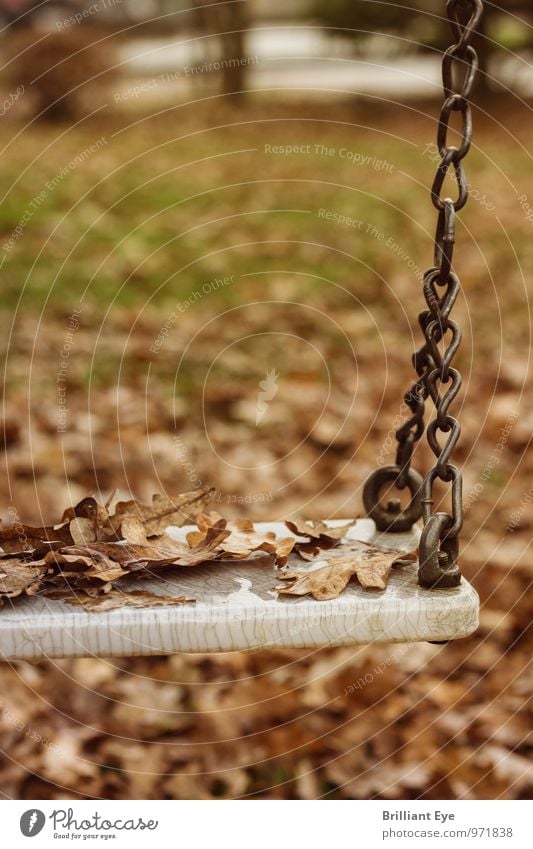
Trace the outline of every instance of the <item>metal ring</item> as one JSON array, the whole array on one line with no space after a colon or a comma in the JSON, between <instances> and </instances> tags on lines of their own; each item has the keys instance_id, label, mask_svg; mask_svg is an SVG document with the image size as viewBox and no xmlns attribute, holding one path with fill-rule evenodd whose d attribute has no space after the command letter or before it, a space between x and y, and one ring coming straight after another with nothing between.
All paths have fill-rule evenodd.
<instances>
[{"instance_id":1,"label":"metal ring","mask_svg":"<svg viewBox=\"0 0 533 849\"><path fill-rule=\"evenodd\" d=\"M436 466L438 477L442 480L448 476L447 468L449 464L451 454L460 436L460 426L458 421L450 415L446 415L443 422L438 417L428 424L427 435L429 445L431 449L437 457ZM440 432L448 435L444 446L440 445L437 438L437 433Z\"/></svg>"},{"instance_id":2,"label":"metal ring","mask_svg":"<svg viewBox=\"0 0 533 849\"><path fill-rule=\"evenodd\" d=\"M419 548L419 561L418 582L420 586L429 589L445 589L459 586L461 579L461 573L457 564L458 554L458 536L448 536L452 520L448 514L440 512L431 516L426 523L422 532Z\"/></svg>"},{"instance_id":3,"label":"metal ring","mask_svg":"<svg viewBox=\"0 0 533 849\"><path fill-rule=\"evenodd\" d=\"M431 469L424 478L421 496L421 500L424 522L425 526L428 523L432 515L432 494L433 482L437 477L444 482L452 482L452 506L453 516L449 517L451 521L450 527L446 531L447 535L453 537L458 535L462 527L463 518L462 503L462 475L458 468L452 464L448 464L445 469L446 473L445 477L441 476L439 468L436 466Z\"/></svg>"},{"instance_id":4,"label":"metal ring","mask_svg":"<svg viewBox=\"0 0 533 849\"><path fill-rule=\"evenodd\" d=\"M468 45L463 57L460 55L459 44L454 44L446 50L443 58L442 67L442 74L443 86L446 98L453 94L458 94L465 99L469 99L478 69L478 57L476 51L472 46ZM465 64L467 68L465 78L460 92L455 92L453 88L453 61L459 61Z\"/></svg>"},{"instance_id":5,"label":"metal ring","mask_svg":"<svg viewBox=\"0 0 533 849\"><path fill-rule=\"evenodd\" d=\"M456 322L449 319L435 320L428 323L425 333L428 346L430 352L436 368L440 369L441 380L446 383L449 378L449 370L454 357L460 345L462 337L462 333L460 328ZM452 337L442 356L439 350L438 345L448 331L451 331Z\"/></svg>"},{"instance_id":6,"label":"metal ring","mask_svg":"<svg viewBox=\"0 0 533 849\"><path fill-rule=\"evenodd\" d=\"M468 199L468 186L465 174L461 160L455 161L454 157L457 151L455 148L448 148L445 152L439 165L437 171L431 190L432 201L434 205L439 211L444 208L444 200L440 198L440 193L450 166L453 165L456 180L458 188L458 198L453 202L455 211L462 209L465 205Z\"/></svg>"},{"instance_id":7,"label":"metal ring","mask_svg":"<svg viewBox=\"0 0 533 849\"><path fill-rule=\"evenodd\" d=\"M439 269L434 267L424 274L423 287L423 293L427 303L438 303L438 311L443 320L448 318L455 303L460 290L460 283L458 277L452 272L448 275L448 279L445 281L446 289L442 294L438 294L434 284L439 284ZM422 327L423 331L434 318L434 314L430 310L430 314Z\"/></svg>"},{"instance_id":8,"label":"metal ring","mask_svg":"<svg viewBox=\"0 0 533 849\"><path fill-rule=\"evenodd\" d=\"M455 238L455 208L451 198L445 198L443 202L445 207L439 211L435 238L434 263L439 269L439 274L436 281L440 286L445 285L448 281L451 271Z\"/></svg>"},{"instance_id":9,"label":"metal ring","mask_svg":"<svg viewBox=\"0 0 533 849\"><path fill-rule=\"evenodd\" d=\"M437 420L440 424L441 419L446 416L450 405L457 395L462 385L462 379L458 370L450 366L448 375L449 381L442 381L439 369L435 369L428 374L427 381L428 393L437 409ZM445 385L451 380L451 385L441 397L437 388L437 381Z\"/></svg>"},{"instance_id":10,"label":"metal ring","mask_svg":"<svg viewBox=\"0 0 533 849\"><path fill-rule=\"evenodd\" d=\"M458 0L447 0L447 13L454 36L458 43L457 45L459 56L463 53L468 45L470 40L480 21L483 11L483 3L479 0L470 0L466 3L462 3L463 7L467 5L472 7L472 12L468 21L464 24L460 23L457 13Z\"/></svg>"},{"instance_id":11,"label":"metal ring","mask_svg":"<svg viewBox=\"0 0 533 849\"><path fill-rule=\"evenodd\" d=\"M406 484L412 496L409 505L404 509L389 506L385 508L380 502L380 495L385 485L391 482L396 483L401 471L399 465L389 465L374 471L366 481L363 491L363 503L369 517L373 519L378 530L395 533L407 532L422 515L421 494L423 479L421 475L413 469L409 469L406 478Z\"/></svg>"},{"instance_id":12,"label":"metal ring","mask_svg":"<svg viewBox=\"0 0 533 849\"><path fill-rule=\"evenodd\" d=\"M449 151L453 151L453 162L456 163L464 158L470 149L472 136L472 119L470 103L458 94L452 94L445 101L441 109L438 126L437 135L437 147L442 158ZM463 125L461 131L461 143L459 147L448 145L448 134L450 117L452 112L458 112L462 115Z\"/></svg>"}]
</instances>

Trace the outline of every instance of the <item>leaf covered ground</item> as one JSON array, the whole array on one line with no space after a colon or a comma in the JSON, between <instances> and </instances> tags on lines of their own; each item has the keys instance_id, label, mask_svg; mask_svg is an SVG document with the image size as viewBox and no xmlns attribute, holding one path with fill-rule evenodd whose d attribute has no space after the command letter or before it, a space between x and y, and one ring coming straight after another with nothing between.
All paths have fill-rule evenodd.
<instances>
[{"instance_id":1,"label":"leaf covered ground","mask_svg":"<svg viewBox=\"0 0 533 849\"><path fill-rule=\"evenodd\" d=\"M420 272L430 263L434 216L426 188L434 173L435 104L397 108L363 104L300 106L264 101L244 111L185 106L157 118L140 115L84 120L75 127L37 125L27 129L10 118L0 127L1 161L2 302L0 315L5 363L1 474L2 512L6 521L45 526L91 491L101 502L117 487L123 500L212 486L219 492L214 508L229 519L352 518L361 512L361 485L369 471L392 455L391 427L403 420L401 397L411 378L410 356L419 339L416 318L421 302ZM131 659L95 658L0 665L0 732L2 793L9 798L47 798L522 798L531 796L531 534L533 523L529 293L531 289L533 176L527 145L533 126L529 108L502 102L497 117L476 112L476 142L467 165L472 197L460 220L457 266L465 289L455 309L466 333L458 360L466 380L456 407L464 427L456 457L464 472L466 514L461 567L482 596L481 626L476 636L447 646L419 645ZM423 470L431 458L422 445L415 462Z\"/></svg>"}]
</instances>

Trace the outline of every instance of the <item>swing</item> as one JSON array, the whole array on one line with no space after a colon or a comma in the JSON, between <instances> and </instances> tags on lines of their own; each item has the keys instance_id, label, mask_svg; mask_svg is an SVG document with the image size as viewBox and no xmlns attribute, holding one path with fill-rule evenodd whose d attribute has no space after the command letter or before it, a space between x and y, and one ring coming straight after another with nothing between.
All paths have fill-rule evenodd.
<instances>
[{"instance_id":1,"label":"swing","mask_svg":"<svg viewBox=\"0 0 533 849\"><path fill-rule=\"evenodd\" d=\"M461 284L452 269L456 212L464 207L469 193L462 162L471 145L472 124L469 98L477 71L477 55L471 43L482 13L483 0L447 0L447 12L455 42L444 54L442 71L444 100L438 124L437 143L441 158L431 190L432 201L438 213L433 266L424 275L423 292L427 307L418 318L425 342L412 358L417 378L403 399L412 415L396 432L397 451L395 464L376 469L364 484L363 501L368 518L358 519L335 550L340 556L355 539L407 553L418 546L418 561L393 570L386 590L367 590L352 581L337 598L321 602L309 597L279 597L272 591L276 573L252 563L212 564L178 572L180 576L135 581L135 588L167 595L193 595L197 605L130 608L93 613L42 597L21 599L0 614L0 657L6 660L83 656L126 656L273 648L313 648L386 642L445 642L467 636L478 627L479 600L474 588L462 577L458 565L458 540L463 521L461 472L449 461L461 429L448 411L461 386L461 376L451 363L462 338L459 326L449 317ZM425 430L425 404L430 397L437 414L427 427L427 440L437 460L424 478L410 466L414 449ZM451 490L451 513L433 510L435 481L448 484ZM458 112L463 122L459 148L446 143L451 113ZM458 187L456 200L439 195L451 167ZM463 70L464 78L460 91L453 88L454 62ZM282 523L261 523L255 527L285 535ZM407 505L389 494L392 489L410 493ZM189 528L168 528L168 533L182 540ZM470 13L467 22L461 21L460 9ZM298 569L314 568L315 563L306 566L299 562ZM422 530L415 524L422 518Z\"/></svg>"}]
</instances>

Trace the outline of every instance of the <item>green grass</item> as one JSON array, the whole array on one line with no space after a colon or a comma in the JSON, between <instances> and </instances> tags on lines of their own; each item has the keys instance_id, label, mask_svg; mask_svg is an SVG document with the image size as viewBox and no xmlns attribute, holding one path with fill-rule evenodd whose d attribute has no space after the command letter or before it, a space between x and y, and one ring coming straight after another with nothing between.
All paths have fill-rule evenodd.
<instances>
[{"instance_id":1,"label":"green grass","mask_svg":"<svg viewBox=\"0 0 533 849\"><path fill-rule=\"evenodd\" d=\"M6 280L3 291L2 309L12 310L24 286L24 308L38 311L52 288L49 309L62 311L64 302L76 299L87 288L87 299L95 305L116 298L116 306L142 304L153 295L154 308L185 296L211 277L260 271L299 270L354 285L354 261L334 250L353 252L360 261L380 270L379 242L342 225L322 221L317 215L320 207L360 218L404 241L407 250L417 251L421 235L411 223L400 227L401 214L385 205L382 198L413 214L418 203L428 198L420 188L413 197L405 193L400 175L385 175L351 165L339 157L306 156L276 157L262 151L263 128L257 124L226 137L219 132L165 146L168 131L164 124L155 124L149 146L164 145L155 153L142 155L131 168L120 163L142 151L147 140L139 130L121 134L67 175L55 189L46 189L47 182L93 142L97 133L89 124L62 138L31 164L40 148L46 148L58 132L57 128L25 132L4 154L0 191L8 193L0 212L1 237L4 244L42 190L47 192L4 262ZM405 143L395 150L389 141L366 142L360 146L363 153L395 162L395 169L407 165ZM348 131L335 128L328 135L322 126L307 128L305 138L324 140L338 148L351 145ZM216 154L254 146L255 153L220 156ZM30 166L15 187L9 190L12 175ZM235 290L224 290L213 296L230 303ZM207 156L216 156L206 164L179 166ZM268 137L285 139L283 128L275 127ZM293 246L298 240L332 247ZM241 248L238 243L275 241Z\"/></svg>"},{"instance_id":2,"label":"green grass","mask_svg":"<svg viewBox=\"0 0 533 849\"><path fill-rule=\"evenodd\" d=\"M354 311L359 300L385 329L394 327L400 313L397 292L412 319L422 304L420 283L408 261L424 270L431 262L435 217L428 191L436 166L423 151L435 132L435 120L408 111L401 119L379 112L361 116L345 106L315 109L321 120L292 120L298 111L285 108L279 121L262 121L265 109L250 108L254 122L225 130L208 128L238 120L237 113L204 114L183 120L152 119L117 134L118 124L81 124L75 128L40 125L24 131L12 123L2 126L0 183L0 251L3 257L1 313L8 322L20 301L18 315L63 321L80 302L94 327L125 329L137 315L153 336L171 311L213 279L233 275L234 283L203 296L183 320L208 318L249 300L291 298L323 310ZM489 123L480 127L468 164L469 183L497 201L496 213L490 213L473 199L460 218L461 266L467 299L480 296L483 311L490 284L484 259L497 279L506 278L507 310L520 312L524 301L520 271L508 246L509 233L518 253L530 231L510 186L519 186L533 200L528 154L515 145L511 158L508 138ZM106 385L118 366L115 356L98 354L91 379ZM391 164L387 171L354 164L339 154L343 148ZM264 144L310 144L312 153L284 156L265 153ZM107 143L70 171L69 162L101 137ZM320 209L361 220L359 228L322 219ZM32 212L9 252L3 247L29 208ZM334 157L314 154L314 143L336 149ZM357 122L377 125L376 134L350 125ZM69 172L51 190L46 183L65 170ZM481 243L484 261L474 240L462 229L465 224ZM374 327L368 327L368 345L376 344ZM493 160L506 170L502 176L491 164ZM156 366L168 375L163 356ZM42 201L32 209L32 201L44 191ZM343 344L332 331L331 346ZM389 240L398 245L402 255L388 245Z\"/></svg>"}]
</instances>

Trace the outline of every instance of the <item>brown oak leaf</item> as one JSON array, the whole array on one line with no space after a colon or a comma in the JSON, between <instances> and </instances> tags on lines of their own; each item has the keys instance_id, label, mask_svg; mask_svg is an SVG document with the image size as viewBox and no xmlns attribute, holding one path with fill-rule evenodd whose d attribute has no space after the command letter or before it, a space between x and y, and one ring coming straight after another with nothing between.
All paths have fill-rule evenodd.
<instances>
[{"instance_id":1,"label":"brown oak leaf","mask_svg":"<svg viewBox=\"0 0 533 849\"><path fill-rule=\"evenodd\" d=\"M168 526L181 526L194 521L196 517L214 497L216 491L212 488L204 488L174 496L169 496L158 494L154 495L150 506L133 500L117 503L114 515L109 518L108 527L113 533L117 534L124 520L129 516L138 519L144 526L147 538L158 536L164 533Z\"/></svg>"},{"instance_id":2,"label":"brown oak leaf","mask_svg":"<svg viewBox=\"0 0 533 849\"><path fill-rule=\"evenodd\" d=\"M87 548L68 546L68 554L66 548L60 552L50 552L45 556L44 561L49 566L56 567L56 576L68 579L70 584L79 580L95 579L102 582L115 581L127 574L127 570L123 569L120 564L99 551L91 551Z\"/></svg>"},{"instance_id":3,"label":"brown oak leaf","mask_svg":"<svg viewBox=\"0 0 533 849\"><path fill-rule=\"evenodd\" d=\"M346 534L356 522L349 522L342 526L333 528L321 522L306 521L300 518L290 520L286 520L285 524L291 532L301 537L307 538L305 541L297 540L294 547L295 551L305 560L311 560L323 549L328 549L334 547Z\"/></svg>"},{"instance_id":4,"label":"brown oak leaf","mask_svg":"<svg viewBox=\"0 0 533 849\"><path fill-rule=\"evenodd\" d=\"M316 600L330 600L339 596L353 577L357 578L363 588L384 590L393 565L403 565L416 559L416 552L407 553L382 549L363 543L354 542L350 547L350 551L343 551L342 555L327 558L327 565L309 571L288 571L278 576L288 583L275 587L276 591L282 594L301 596L311 594Z\"/></svg>"},{"instance_id":5,"label":"brown oak leaf","mask_svg":"<svg viewBox=\"0 0 533 849\"><path fill-rule=\"evenodd\" d=\"M8 528L0 528L0 546L5 554L27 556L31 554L35 556L40 556L52 548L56 548L73 542L68 523L62 525L45 527L34 527L18 523Z\"/></svg>"},{"instance_id":6,"label":"brown oak leaf","mask_svg":"<svg viewBox=\"0 0 533 849\"><path fill-rule=\"evenodd\" d=\"M199 531L192 531L187 534L187 540L190 545L197 545L205 536L209 530L226 528L228 532L227 538L222 541L220 545L224 558L246 559L256 552L265 552L269 554L274 554L277 565L284 565L297 540L293 537L278 538L273 531L256 531L253 522L247 519L240 519L227 522L217 513L213 511L207 514L201 513L196 520Z\"/></svg>"},{"instance_id":7,"label":"brown oak leaf","mask_svg":"<svg viewBox=\"0 0 533 849\"><path fill-rule=\"evenodd\" d=\"M217 558L221 553L220 544L229 535L230 531L225 529L211 528L200 542L194 547L175 540L166 534L144 543L108 542L97 542L84 546L68 546L61 549L61 554L72 554L94 559L97 554L102 555L119 565L126 571L170 565L183 566L194 566Z\"/></svg>"},{"instance_id":8,"label":"brown oak leaf","mask_svg":"<svg viewBox=\"0 0 533 849\"><path fill-rule=\"evenodd\" d=\"M47 572L45 564L28 564L13 558L6 558L0 561L0 597L15 597L22 594L33 595L40 587L43 575Z\"/></svg>"},{"instance_id":9,"label":"brown oak leaf","mask_svg":"<svg viewBox=\"0 0 533 849\"><path fill-rule=\"evenodd\" d=\"M81 545L96 541L97 536L96 527L95 529L94 521L88 518L80 517L74 517L69 524L69 530L74 544Z\"/></svg>"}]
</instances>

